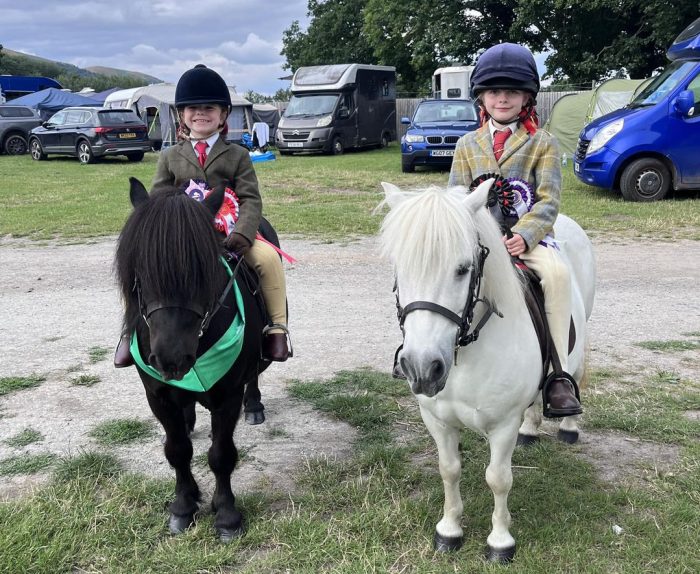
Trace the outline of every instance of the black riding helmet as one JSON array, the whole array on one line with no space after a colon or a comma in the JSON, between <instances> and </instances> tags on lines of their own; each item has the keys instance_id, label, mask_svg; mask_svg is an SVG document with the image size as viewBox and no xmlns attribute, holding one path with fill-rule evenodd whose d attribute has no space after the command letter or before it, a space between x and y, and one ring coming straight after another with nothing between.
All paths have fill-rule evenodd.
<instances>
[{"instance_id":1,"label":"black riding helmet","mask_svg":"<svg viewBox=\"0 0 700 574\"><path fill-rule=\"evenodd\" d=\"M479 57L471 77L471 94L475 99L482 92L489 89L515 89L530 92L535 98L540 88L540 80L533 54L526 47L511 43L501 43L488 49Z\"/></svg>"},{"instance_id":2,"label":"black riding helmet","mask_svg":"<svg viewBox=\"0 0 700 574\"><path fill-rule=\"evenodd\" d=\"M222 77L216 72L202 64L198 64L193 68L185 72L178 81L175 92L175 108L182 108L189 105L208 104L219 104L230 110L232 104L229 89Z\"/></svg>"}]
</instances>

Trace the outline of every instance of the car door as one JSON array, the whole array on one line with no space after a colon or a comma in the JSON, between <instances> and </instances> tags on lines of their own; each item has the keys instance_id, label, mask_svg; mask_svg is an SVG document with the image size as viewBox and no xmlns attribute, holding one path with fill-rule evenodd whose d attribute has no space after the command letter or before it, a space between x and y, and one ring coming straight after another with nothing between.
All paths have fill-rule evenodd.
<instances>
[{"instance_id":1,"label":"car door","mask_svg":"<svg viewBox=\"0 0 700 574\"><path fill-rule=\"evenodd\" d=\"M50 118L43 126L40 138L41 144L45 152L53 152L60 151L60 144L59 140L60 136L60 128L65 121L66 115L66 111L59 111Z\"/></svg>"},{"instance_id":2,"label":"car door","mask_svg":"<svg viewBox=\"0 0 700 574\"><path fill-rule=\"evenodd\" d=\"M700 163L697 158L700 153L700 66L695 71L694 76L685 83L684 89L692 91L694 98L694 107L689 115L680 115L672 110L669 114L667 133L673 136L668 138L669 148L668 153L678 168L681 183L686 186L690 185L694 187L700 183Z\"/></svg>"},{"instance_id":3,"label":"car door","mask_svg":"<svg viewBox=\"0 0 700 574\"><path fill-rule=\"evenodd\" d=\"M77 137L80 131L86 112L83 110L72 109L67 111L65 121L59 129L59 143L61 151L69 153L75 151L77 143Z\"/></svg>"}]
</instances>

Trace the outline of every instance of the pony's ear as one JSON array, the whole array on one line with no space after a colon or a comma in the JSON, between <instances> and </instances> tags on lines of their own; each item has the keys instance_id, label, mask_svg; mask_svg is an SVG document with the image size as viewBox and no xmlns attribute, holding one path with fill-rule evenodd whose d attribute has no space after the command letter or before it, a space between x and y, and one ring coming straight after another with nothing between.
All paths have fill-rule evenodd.
<instances>
[{"instance_id":1,"label":"pony's ear","mask_svg":"<svg viewBox=\"0 0 700 574\"><path fill-rule=\"evenodd\" d=\"M149 196L147 191L143 184L136 178L131 177L129 178L130 184L130 199L133 207L135 208L141 205L149 200Z\"/></svg>"},{"instance_id":2,"label":"pony's ear","mask_svg":"<svg viewBox=\"0 0 700 574\"><path fill-rule=\"evenodd\" d=\"M496 178L491 178L486 180L477 186L475 190L468 195L467 204L469 209L474 213L483 207L486 207L488 199L489 191Z\"/></svg>"},{"instance_id":3,"label":"pony's ear","mask_svg":"<svg viewBox=\"0 0 700 574\"><path fill-rule=\"evenodd\" d=\"M385 199L384 203L388 204L390 208L394 208L395 206L403 196L403 193L400 188L395 185L391 183L385 182L381 182L381 184L385 193Z\"/></svg>"},{"instance_id":4,"label":"pony's ear","mask_svg":"<svg viewBox=\"0 0 700 574\"><path fill-rule=\"evenodd\" d=\"M213 190L203 201L204 205L208 208L212 215L215 216L218 212L223 202L224 198L225 189L225 185L219 183Z\"/></svg>"}]
</instances>

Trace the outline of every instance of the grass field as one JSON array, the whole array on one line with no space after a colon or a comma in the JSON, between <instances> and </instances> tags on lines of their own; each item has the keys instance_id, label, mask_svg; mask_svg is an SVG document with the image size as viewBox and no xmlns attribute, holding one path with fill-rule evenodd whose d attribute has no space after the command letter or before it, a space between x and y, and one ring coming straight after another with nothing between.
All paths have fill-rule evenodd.
<instances>
[{"instance_id":1,"label":"grass field","mask_svg":"<svg viewBox=\"0 0 700 574\"><path fill-rule=\"evenodd\" d=\"M401 174L399 145L393 144L387 149L332 156L294 156L256 164L266 215L281 234L298 235L332 241L356 235L375 234L382 218L371 213L383 197L380 182L387 181L409 189L433 185L446 185L448 173L443 171L420 171L414 174ZM142 163L131 163L115 157L92 165L81 165L73 158L54 157L42 162L33 161L30 156L0 156L0 236L25 237L36 240L56 239L79 240L118 233L130 209L128 198L128 178L133 175L149 185L155 170L158 154L150 152ZM681 238L700 239L700 204L697 191L671 194L672 199L651 203L629 203L613 192L589 187L579 182L569 167L565 169L562 211L573 217L592 235L603 233L666 240Z\"/></svg>"},{"instance_id":2,"label":"grass field","mask_svg":"<svg viewBox=\"0 0 700 574\"><path fill-rule=\"evenodd\" d=\"M319 459L298 460L295 492L278 492L263 488L237 498L249 529L244 537L224 546L214 538L212 514L204 504L196 526L175 539L166 532L166 505L173 493L174 483L123 472L114 453L123 443L143 441L157 427L124 417L94 429L98 448L61 459L41 453L42 429L25 428L14 436L0 436L17 454L0 461L0 480L25 478L50 470L50 483L24 498L0 503L0 574L155 574L386 573L417 574L471 572L522 574L643 574L700 572L700 422L698 414L700 384L666 371L648 380L635 373L593 370L586 398L585 432L622 433L630 440L673 448L678 454L670 471L643 464L630 470L635 479L604 483L579 450L546 437L535 447L515 451L514 485L509 502L518 549L515 562L505 568L484 563L481 557L490 525L492 498L483 476L489 450L483 439L465 431L462 437L462 493L465 504L463 549L445 556L432 551L432 534L442 509L443 491L437 468L437 455L405 383L371 370L340 372L328 380L289 382L289 394L325 414L347 422L358 431L351 457L341 460ZM268 215L281 233L331 241L376 232L381 218L371 214L381 198L381 180L412 188L447 182L447 172L401 173L398 146L388 149L340 156L283 158L256 166ZM128 212L128 176L151 182L157 154L149 154L139 165L117 160L84 166L69 158L34 163L29 156L0 158L0 235L38 240L81 241L117 234ZM674 198L653 204L627 204L611 192L584 187L567 170L562 209L580 222L590 234L621 238L700 239L700 205L697 194L674 194ZM647 341L645 347L676 356L697 352L699 332L692 332L677 341ZM44 376L1 378L0 398L44 384ZM90 361L109 360L107 348L90 348ZM72 384L90 386L99 381L77 377ZM273 428L285 441L285 429Z\"/></svg>"}]
</instances>

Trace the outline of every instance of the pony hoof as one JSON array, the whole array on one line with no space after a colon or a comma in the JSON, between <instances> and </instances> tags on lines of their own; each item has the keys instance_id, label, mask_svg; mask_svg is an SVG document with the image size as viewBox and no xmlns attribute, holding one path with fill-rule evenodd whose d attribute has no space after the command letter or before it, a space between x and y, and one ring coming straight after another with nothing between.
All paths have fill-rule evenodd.
<instances>
[{"instance_id":1,"label":"pony hoof","mask_svg":"<svg viewBox=\"0 0 700 574\"><path fill-rule=\"evenodd\" d=\"M514 546L502 549L495 549L487 545L486 558L489 562L501 564L507 564L513 561L515 554L516 549L514 544Z\"/></svg>"},{"instance_id":2,"label":"pony hoof","mask_svg":"<svg viewBox=\"0 0 700 574\"><path fill-rule=\"evenodd\" d=\"M574 444L578 441L579 435L578 431L573 431L563 430L559 429L557 434L557 438L561 441L568 444Z\"/></svg>"},{"instance_id":3,"label":"pony hoof","mask_svg":"<svg viewBox=\"0 0 700 574\"><path fill-rule=\"evenodd\" d=\"M519 433L517 439L516 446L530 446L538 443L540 439L539 436L533 435L528 435Z\"/></svg>"},{"instance_id":4,"label":"pony hoof","mask_svg":"<svg viewBox=\"0 0 700 574\"><path fill-rule=\"evenodd\" d=\"M436 531L434 538L434 547L435 551L444 553L451 552L455 551L460 549L463 543L462 537L451 537L443 536Z\"/></svg>"},{"instance_id":5,"label":"pony hoof","mask_svg":"<svg viewBox=\"0 0 700 574\"><path fill-rule=\"evenodd\" d=\"M245 420L247 424L252 425L258 425L264 423L265 419L264 411L257 411L253 412L249 412L245 413Z\"/></svg>"},{"instance_id":6,"label":"pony hoof","mask_svg":"<svg viewBox=\"0 0 700 574\"><path fill-rule=\"evenodd\" d=\"M234 539L242 537L244 533L244 529L242 526L234 529L222 528L215 528L220 541L221 542L226 544L232 542Z\"/></svg>"},{"instance_id":7,"label":"pony hoof","mask_svg":"<svg viewBox=\"0 0 700 574\"><path fill-rule=\"evenodd\" d=\"M171 514L169 521L169 529L171 534L175 535L183 533L187 529L194 524L194 519L193 515L186 515L182 516Z\"/></svg>"}]
</instances>

